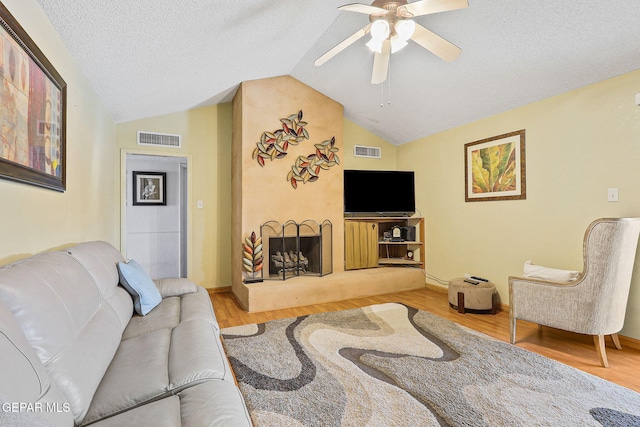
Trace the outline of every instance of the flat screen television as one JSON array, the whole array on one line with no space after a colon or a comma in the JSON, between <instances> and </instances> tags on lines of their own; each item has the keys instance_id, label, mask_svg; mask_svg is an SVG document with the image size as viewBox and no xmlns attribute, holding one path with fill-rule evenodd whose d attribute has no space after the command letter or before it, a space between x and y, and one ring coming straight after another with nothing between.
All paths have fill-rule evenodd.
<instances>
[{"instance_id":1,"label":"flat screen television","mask_svg":"<svg viewBox=\"0 0 640 427\"><path fill-rule=\"evenodd\" d=\"M409 216L415 214L415 187L413 171L387 171L365 170L344 170L344 209L346 215L363 216L367 215L376 216Z\"/></svg>"}]
</instances>

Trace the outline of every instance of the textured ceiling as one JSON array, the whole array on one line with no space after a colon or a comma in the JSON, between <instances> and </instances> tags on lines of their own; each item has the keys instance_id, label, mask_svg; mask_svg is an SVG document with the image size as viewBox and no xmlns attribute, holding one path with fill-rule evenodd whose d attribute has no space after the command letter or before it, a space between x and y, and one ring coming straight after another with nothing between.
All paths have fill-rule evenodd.
<instances>
[{"instance_id":1,"label":"textured ceiling","mask_svg":"<svg viewBox=\"0 0 640 427\"><path fill-rule=\"evenodd\" d=\"M366 15L336 10L348 0L124 0L97 1L75 0L37 0L117 123L230 101L241 81L289 74L344 105L346 118L397 145L640 68L640 6L637 0L617 0L613 2L598 0L469 0L470 8L420 17L416 21L463 49L457 61L447 63L413 43L390 57L390 78L382 85L370 84L373 56L363 38L320 67L312 65L316 58L369 22Z\"/></svg>"}]
</instances>

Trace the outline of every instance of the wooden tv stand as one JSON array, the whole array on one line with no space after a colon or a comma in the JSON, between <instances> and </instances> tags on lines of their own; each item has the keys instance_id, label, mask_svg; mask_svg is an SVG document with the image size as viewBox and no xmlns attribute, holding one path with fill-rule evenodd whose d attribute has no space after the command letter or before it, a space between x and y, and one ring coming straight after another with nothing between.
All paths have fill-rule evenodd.
<instances>
[{"instance_id":1,"label":"wooden tv stand","mask_svg":"<svg viewBox=\"0 0 640 427\"><path fill-rule=\"evenodd\" d=\"M345 270L350 270L388 266L401 266L416 267L424 269L425 265L424 232L424 218L420 217L347 217L345 221ZM411 226L416 228L415 239L410 241L385 238L385 232L389 233L396 227ZM412 259L407 256L410 250L413 255Z\"/></svg>"}]
</instances>

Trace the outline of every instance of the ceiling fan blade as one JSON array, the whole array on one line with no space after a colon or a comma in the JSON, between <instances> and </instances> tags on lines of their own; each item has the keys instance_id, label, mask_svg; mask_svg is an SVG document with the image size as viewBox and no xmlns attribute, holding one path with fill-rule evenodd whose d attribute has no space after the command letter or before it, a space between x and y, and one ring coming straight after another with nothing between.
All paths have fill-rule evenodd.
<instances>
[{"instance_id":1,"label":"ceiling fan blade","mask_svg":"<svg viewBox=\"0 0 640 427\"><path fill-rule=\"evenodd\" d=\"M389 61L390 57L390 40L384 40L382 47L381 53L375 53L371 84L379 84L385 81L387 77Z\"/></svg>"},{"instance_id":2,"label":"ceiling fan blade","mask_svg":"<svg viewBox=\"0 0 640 427\"><path fill-rule=\"evenodd\" d=\"M357 3L349 4L338 7L339 10L349 11L366 14L381 15L387 14L388 10L381 8L369 5Z\"/></svg>"},{"instance_id":3,"label":"ceiling fan blade","mask_svg":"<svg viewBox=\"0 0 640 427\"><path fill-rule=\"evenodd\" d=\"M315 60L314 64L319 67L329 60L355 42L367 34L370 30L371 24L367 25L350 36Z\"/></svg>"},{"instance_id":4,"label":"ceiling fan blade","mask_svg":"<svg viewBox=\"0 0 640 427\"><path fill-rule=\"evenodd\" d=\"M450 62L456 59L461 54L461 49L453 44L434 33L422 26L416 23L415 26L415 30L411 38L415 42L444 60Z\"/></svg>"},{"instance_id":5,"label":"ceiling fan blade","mask_svg":"<svg viewBox=\"0 0 640 427\"><path fill-rule=\"evenodd\" d=\"M418 16L435 13L467 8L468 6L468 0L421 0L398 7L398 11L402 14L406 12L413 16Z\"/></svg>"}]
</instances>

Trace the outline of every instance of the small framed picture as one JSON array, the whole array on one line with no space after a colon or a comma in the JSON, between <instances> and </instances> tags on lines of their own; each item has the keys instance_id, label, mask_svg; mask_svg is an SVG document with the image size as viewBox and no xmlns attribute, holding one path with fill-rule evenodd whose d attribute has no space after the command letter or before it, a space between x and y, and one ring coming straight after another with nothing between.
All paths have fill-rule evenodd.
<instances>
[{"instance_id":1,"label":"small framed picture","mask_svg":"<svg viewBox=\"0 0 640 427\"><path fill-rule=\"evenodd\" d=\"M166 172L147 172L133 171L133 205L166 205Z\"/></svg>"}]
</instances>

